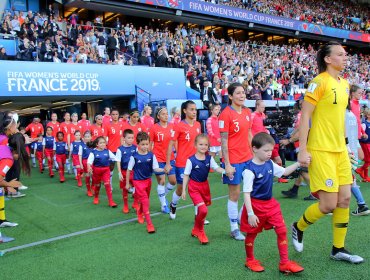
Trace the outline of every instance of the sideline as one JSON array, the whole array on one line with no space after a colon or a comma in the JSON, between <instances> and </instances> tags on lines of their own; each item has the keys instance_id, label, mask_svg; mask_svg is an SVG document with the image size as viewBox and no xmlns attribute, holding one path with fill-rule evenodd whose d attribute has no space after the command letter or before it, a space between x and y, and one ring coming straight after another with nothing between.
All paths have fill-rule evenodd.
<instances>
[{"instance_id":1,"label":"sideline","mask_svg":"<svg viewBox=\"0 0 370 280\"><path fill-rule=\"evenodd\" d=\"M37 246L69 238L101 230L117 226L126 224L137 221L137 218L132 218L127 220L126 220L105 225L84 230L79 231L72 233L59 236L51 238L30 243L5 249L0 251L0 256L4 256L6 253ZM181 206L177 208L177 210L184 209L188 208L193 206L193 204L189 204L187 205ZM212 199L212 201L220 200L228 197L228 195L224 195L224 196L217 197ZM161 214L166 215L161 212L157 212L150 215L151 217L161 215Z\"/></svg>"}]
</instances>

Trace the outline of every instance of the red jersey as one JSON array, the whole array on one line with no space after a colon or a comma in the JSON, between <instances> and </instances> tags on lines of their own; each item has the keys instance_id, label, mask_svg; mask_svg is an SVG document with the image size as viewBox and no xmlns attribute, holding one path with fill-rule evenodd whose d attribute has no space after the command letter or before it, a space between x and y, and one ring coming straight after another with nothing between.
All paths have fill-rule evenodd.
<instances>
[{"instance_id":1,"label":"red jersey","mask_svg":"<svg viewBox=\"0 0 370 280\"><path fill-rule=\"evenodd\" d=\"M264 132L268 133L268 131L265 127L263 123L263 122L266 117L267 116L263 113L257 112L253 112L251 115L252 124L251 125L251 131L253 136L257 134L257 133Z\"/></svg>"},{"instance_id":2,"label":"red jersey","mask_svg":"<svg viewBox=\"0 0 370 280\"><path fill-rule=\"evenodd\" d=\"M75 142L75 138L74 134L77 130L81 132L81 126L78 124L76 124L70 123L70 142L71 144L74 140Z\"/></svg>"},{"instance_id":3,"label":"red jersey","mask_svg":"<svg viewBox=\"0 0 370 280\"><path fill-rule=\"evenodd\" d=\"M67 123L66 122L62 122L60 125L60 131L64 133L64 136L63 141L67 143L68 141L68 137L67 139L68 135L72 132L70 132L70 128L71 122Z\"/></svg>"},{"instance_id":4,"label":"red jersey","mask_svg":"<svg viewBox=\"0 0 370 280\"><path fill-rule=\"evenodd\" d=\"M206 124L207 133L209 138L211 148L212 147L216 146L221 146L221 142L220 142L217 140L221 138L220 133L218 121L218 117L214 116L212 116L207 119Z\"/></svg>"},{"instance_id":5,"label":"red jersey","mask_svg":"<svg viewBox=\"0 0 370 280\"><path fill-rule=\"evenodd\" d=\"M146 130L145 126L141 123L139 122L134 126L131 125L129 121L128 123L122 123L122 136L125 129L131 129L134 133L134 142L133 144L137 145L136 141L136 137L139 131L140 132L146 132Z\"/></svg>"},{"instance_id":6,"label":"red jersey","mask_svg":"<svg viewBox=\"0 0 370 280\"><path fill-rule=\"evenodd\" d=\"M154 124L154 118L153 118L150 116L142 116L141 119L141 123L146 127L146 131L148 132Z\"/></svg>"},{"instance_id":7,"label":"red jersey","mask_svg":"<svg viewBox=\"0 0 370 280\"><path fill-rule=\"evenodd\" d=\"M118 122L119 123L111 123L108 125L104 127L104 129L108 138L108 143L107 147L111 152L115 153L120 145L121 147L122 128L122 124Z\"/></svg>"},{"instance_id":8,"label":"red jersey","mask_svg":"<svg viewBox=\"0 0 370 280\"><path fill-rule=\"evenodd\" d=\"M168 123L167 127L163 127L158 122L151 127L150 132L150 139L152 143L153 141L154 146L152 151L153 153L156 157L158 161L159 162L166 162L166 155L169 143L171 139L175 132L172 124ZM171 160L174 160L174 154L172 151L171 156Z\"/></svg>"},{"instance_id":9,"label":"red jersey","mask_svg":"<svg viewBox=\"0 0 370 280\"><path fill-rule=\"evenodd\" d=\"M47 125L47 127L52 127L53 130L52 135L55 139L57 132L61 131L60 130L60 123L58 122L54 123L52 122L48 122Z\"/></svg>"},{"instance_id":10,"label":"red jersey","mask_svg":"<svg viewBox=\"0 0 370 280\"><path fill-rule=\"evenodd\" d=\"M91 141L93 141L97 138L101 136L106 136L105 131L103 127L100 127L96 125L91 125L90 127L91 137L92 137Z\"/></svg>"},{"instance_id":11,"label":"red jersey","mask_svg":"<svg viewBox=\"0 0 370 280\"><path fill-rule=\"evenodd\" d=\"M37 138L39 134L44 134L44 129L42 124L40 123L32 123L28 125L25 130L26 132L30 131L31 133L31 138Z\"/></svg>"},{"instance_id":12,"label":"red jersey","mask_svg":"<svg viewBox=\"0 0 370 280\"><path fill-rule=\"evenodd\" d=\"M230 106L227 106L222 112L219 118L219 125L221 133L225 132L228 133L228 144L229 160L231 164L244 163L252 158L252 152L249 143L249 131L251 128L251 111L247 108L243 108L240 114L236 111Z\"/></svg>"},{"instance_id":13,"label":"red jersey","mask_svg":"<svg viewBox=\"0 0 370 280\"><path fill-rule=\"evenodd\" d=\"M177 125L180 121L181 123L181 119L180 116L175 116L171 119L170 123L175 124L173 125Z\"/></svg>"},{"instance_id":14,"label":"red jersey","mask_svg":"<svg viewBox=\"0 0 370 280\"><path fill-rule=\"evenodd\" d=\"M178 141L177 146L176 167L183 168L186 166L186 162L189 157L196 153L195 142L195 137L201 133L201 127L199 122L195 121L193 126L191 126L183 120L174 127L175 132L171 140Z\"/></svg>"},{"instance_id":15,"label":"red jersey","mask_svg":"<svg viewBox=\"0 0 370 280\"><path fill-rule=\"evenodd\" d=\"M81 130L81 131L82 137L84 133L88 130L89 130L89 129L91 125L89 120L84 120L82 119L78 121L78 125L80 126Z\"/></svg>"},{"instance_id":16,"label":"red jersey","mask_svg":"<svg viewBox=\"0 0 370 280\"><path fill-rule=\"evenodd\" d=\"M111 116L107 115L104 115L102 119L102 122L103 126L106 126L110 124L112 120Z\"/></svg>"}]
</instances>

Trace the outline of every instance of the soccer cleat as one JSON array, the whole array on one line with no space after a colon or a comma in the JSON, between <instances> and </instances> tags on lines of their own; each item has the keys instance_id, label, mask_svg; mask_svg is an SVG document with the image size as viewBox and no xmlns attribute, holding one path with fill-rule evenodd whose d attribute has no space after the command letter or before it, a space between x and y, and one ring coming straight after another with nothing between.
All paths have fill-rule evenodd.
<instances>
[{"instance_id":1,"label":"soccer cleat","mask_svg":"<svg viewBox=\"0 0 370 280\"><path fill-rule=\"evenodd\" d=\"M239 241L243 241L245 240L245 236L241 233L239 229L236 229L230 233L231 237L235 240Z\"/></svg>"},{"instance_id":2,"label":"soccer cleat","mask_svg":"<svg viewBox=\"0 0 370 280\"><path fill-rule=\"evenodd\" d=\"M204 221L204 225L209 225L210 223L210 221L205 219Z\"/></svg>"},{"instance_id":3,"label":"soccer cleat","mask_svg":"<svg viewBox=\"0 0 370 280\"><path fill-rule=\"evenodd\" d=\"M5 243L10 242L15 240L15 238L10 237L3 235L5 234L0 234L0 243Z\"/></svg>"},{"instance_id":4,"label":"soccer cleat","mask_svg":"<svg viewBox=\"0 0 370 280\"><path fill-rule=\"evenodd\" d=\"M308 196L303 198L305 201L312 201L317 200L317 199L311 192Z\"/></svg>"},{"instance_id":5,"label":"soccer cleat","mask_svg":"<svg viewBox=\"0 0 370 280\"><path fill-rule=\"evenodd\" d=\"M88 197L92 197L93 195L93 193L91 191L87 191L87 195Z\"/></svg>"},{"instance_id":6,"label":"soccer cleat","mask_svg":"<svg viewBox=\"0 0 370 280\"><path fill-rule=\"evenodd\" d=\"M290 181L288 180L283 178L279 178L278 181L278 183L287 183Z\"/></svg>"},{"instance_id":7,"label":"soccer cleat","mask_svg":"<svg viewBox=\"0 0 370 280\"><path fill-rule=\"evenodd\" d=\"M172 205L174 204L170 203L170 214L169 212L170 216L170 219L173 220L176 218L176 207Z\"/></svg>"},{"instance_id":8,"label":"soccer cleat","mask_svg":"<svg viewBox=\"0 0 370 280\"><path fill-rule=\"evenodd\" d=\"M351 212L352 215L357 216L362 216L370 214L370 211L367 205L363 205L359 206L356 210Z\"/></svg>"},{"instance_id":9,"label":"soccer cleat","mask_svg":"<svg viewBox=\"0 0 370 280\"><path fill-rule=\"evenodd\" d=\"M264 271L264 267L261 264L259 260L253 259L255 260L252 260L246 261L245 266L246 267L250 269L251 271L256 272L262 272Z\"/></svg>"},{"instance_id":10,"label":"soccer cleat","mask_svg":"<svg viewBox=\"0 0 370 280\"><path fill-rule=\"evenodd\" d=\"M291 225L292 235L292 241L294 249L298 252L302 252L303 250L303 232L298 229L297 226L297 222L296 222Z\"/></svg>"},{"instance_id":11,"label":"soccer cleat","mask_svg":"<svg viewBox=\"0 0 370 280\"><path fill-rule=\"evenodd\" d=\"M281 192L285 197L290 198L295 198L299 195L297 194L299 193L292 191L292 189L290 189L286 191L281 191Z\"/></svg>"},{"instance_id":12,"label":"soccer cleat","mask_svg":"<svg viewBox=\"0 0 370 280\"><path fill-rule=\"evenodd\" d=\"M94 197L93 204L97 205L98 203L99 205L99 198L98 197Z\"/></svg>"},{"instance_id":13,"label":"soccer cleat","mask_svg":"<svg viewBox=\"0 0 370 280\"><path fill-rule=\"evenodd\" d=\"M123 208L122 207L122 212L126 214L129 213L129 209L128 205L125 204Z\"/></svg>"},{"instance_id":14,"label":"soccer cleat","mask_svg":"<svg viewBox=\"0 0 370 280\"><path fill-rule=\"evenodd\" d=\"M358 264L363 262L364 260L363 258L357 255L354 255L344 249L343 249L335 254L332 252L330 257L334 260L341 261L345 261L349 262L353 264Z\"/></svg>"},{"instance_id":15,"label":"soccer cleat","mask_svg":"<svg viewBox=\"0 0 370 280\"><path fill-rule=\"evenodd\" d=\"M5 219L6 220L0 220L0 228L9 227L15 227L19 225L16 223L9 222L9 221Z\"/></svg>"},{"instance_id":16,"label":"soccer cleat","mask_svg":"<svg viewBox=\"0 0 370 280\"><path fill-rule=\"evenodd\" d=\"M141 208L137 209L136 208L137 219L139 224L143 224L144 222L144 217L142 211L139 209Z\"/></svg>"},{"instance_id":17,"label":"soccer cleat","mask_svg":"<svg viewBox=\"0 0 370 280\"><path fill-rule=\"evenodd\" d=\"M49 175L51 179L52 178L54 177L54 173L52 173Z\"/></svg>"},{"instance_id":18,"label":"soccer cleat","mask_svg":"<svg viewBox=\"0 0 370 280\"><path fill-rule=\"evenodd\" d=\"M364 172L365 171L361 168L358 168L354 171L358 174L359 174L362 179L365 179L366 178Z\"/></svg>"},{"instance_id":19,"label":"soccer cleat","mask_svg":"<svg viewBox=\"0 0 370 280\"><path fill-rule=\"evenodd\" d=\"M170 210L168 206L166 205L161 208L161 212L165 214L169 214L170 212Z\"/></svg>"},{"instance_id":20,"label":"soccer cleat","mask_svg":"<svg viewBox=\"0 0 370 280\"><path fill-rule=\"evenodd\" d=\"M20 193L22 192L17 191L16 193L8 193L8 197L11 198L20 198L25 196L27 195Z\"/></svg>"},{"instance_id":21,"label":"soccer cleat","mask_svg":"<svg viewBox=\"0 0 370 280\"><path fill-rule=\"evenodd\" d=\"M281 262L279 265L279 271L283 273L299 273L305 270L304 269L304 268L300 266L300 265L293 261L289 261L287 262L282 264Z\"/></svg>"},{"instance_id":22,"label":"soccer cleat","mask_svg":"<svg viewBox=\"0 0 370 280\"><path fill-rule=\"evenodd\" d=\"M26 190L29 188L26 186L22 185L22 186L17 189L19 190Z\"/></svg>"},{"instance_id":23,"label":"soccer cleat","mask_svg":"<svg viewBox=\"0 0 370 280\"><path fill-rule=\"evenodd\" d=\"M133 202L131 207L136 210L138 207L138 205L134 199L134 202Z\"/></svg>"},{"instance_id":24,"label":"soccer cleat","mask_svg":"<svg viewBox=\"0 0 370 280\"><path fill-rule=\"evenodd\" d=\"M114 201L110 201L112 202L109 202L109 207L114 208L118 207L117 206L117 205Z\"/></svg>"},{"instance_id":25,"label":"soccer cleat","mask_svg":"<svg viewBox=\"0 0 370 280\"><path fill-rule=\"evenodd\" d=\"M197 228L193 228L191 232L191 236L194 237L198 237L199 233L199 230Z\"/></svg>"},{"instance_id":26,"label":"soccer cleat","mask_svg":"<svg viewBox=\"0 0 370 280\"><path fill-rule=\"evenodd\" d=\"M150 234L156 233L154 232L156 231L153 224L148 224L147 227L147 232Z\"/></svg>"},{"instance_id":27,"label":"soccer cleat","mask_svg":"<svg viewBox=\"0 0 370 280\"><path fill-rule=\"evenodd\" d=\"M201 245L205 245L209 243L208 237L206 235L204 231L201 232L200 231L197 237Z\"/></svg>"},{"instance_id":28,"label":"soccer cleat","mask_svg":"<svg viewBox=\"0 0 370 280\"><path fill-rule=\"evenodd\" d=\"M362 182L370 182L370 177L367 177L363 179Z\"/></svg>"}]
</instances>

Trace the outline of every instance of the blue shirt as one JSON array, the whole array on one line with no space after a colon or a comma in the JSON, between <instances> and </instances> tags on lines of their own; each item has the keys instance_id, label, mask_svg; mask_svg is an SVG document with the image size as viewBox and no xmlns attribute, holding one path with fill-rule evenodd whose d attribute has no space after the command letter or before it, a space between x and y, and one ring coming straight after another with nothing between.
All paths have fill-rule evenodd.
<instances>
[{"instance_id":1,"label":"blue shirt","mask_svg":"<svg viewBox=\"0 0 370 280\"><path fill-rule=\"evenodd\" d=\"M251 192L250 196L257 199L264 200L268 200L272 198L273 176L281 177L285 173L285 168L281 167L269 160L262 164L257 164L250 160L246 163L245 169L242 174L243 176L243 192Z\"/></svg>"},{"instance_id":2,"label":"blue shirt","mask_svg":"<svg viewBox=\"0 0 370 280\"><path fill-rule=\"evenodd\" d=\"M92 149L90 149L83 141L80 146L79 155L81 152L82 159L86 159L88 158L90 153Z\"/></svg>"},{"instance_id":3,"label":"blue shirt","mask_svg":"<svg viewBox=\"0 0 370 280\"><path fill-rule=\"evenodd\" d=\"M75 141L71 143L72 153L74 155L78 155L79 151L79 147L81 146L82 142L83 141Z\"/></svg>"},{"instance_id":4,"label":"blue shirt","mask_svg":"<svg viewBox=\"0 0 370 280\"><path fill-rule=\"evenodd\" d=\"M54 143L54 137L52 136L45 136L43 139L43 145L44 145L46 149L53 149Z\"/></svg>"},{"instance_id":5,"label":"blue shirt","mask_svg":"<svg viewBox=\"0 0 370 280\"><path fill-rule=\"evenodd\" d=\"M34 146L36 151L42 152L43 150L43 142L35 142L35 146Z\"/></svg>"},{"instance_id":6,"label":"blue shirt","mask_svg":"<svg viewBox=\"0 0 370 280\"><path fill-rule=\"evenodd\" d=\"M130 145L132 146L120 146L117 150L116 155L117 161L120 161L121 163L121 169L123 170L127 170L129 161L131 156L135 153L137 148L135 145Z\"/></svg>"},{"instance_id":7,"label":"blue shirt","mask_svg":"<svg viewBox=\"0 0 370 280\"><path fill-rule=\"evenodd\" d=\"M360 139L360 142L364 143L368 143L366 144L370 143L370 121L369 123L366 119L362 124L363 124L367 127L365 127L365 132L369 137L366 139Z\"/></svg>"},{"instance_id":8,"label":"blue shirt","mask_svg":"<svg viewBox=\"0 0 370 280\"><path fill-rule=\"evenodd\" d=\"M54 145L53 149L57 155L67 154L68 147L66 142L62 141L54 142Z\"/></svg>"},{"instance_id":9,"label":"blue shirt","mask_svg":"<svg viewBox=\"0 0 370 280\"><path fill-rule=\"evenodd\" d=\"M219 167L212 157L210 155L206 155L204 160L200 160L194 155L187 160L186 165L184 172L184 175L189 175L190 179L197 182L203 182L207 181L210 168L216 169Z\"/></svg>"},{"instance_id":10,"label":"blue shirt","mask_svg":"<svg viewBox=\"0 0 370 280\"><path fill-rule=\"evenodd\" d=\"M115 161L116 161L116 158L114 154L107 149L100 151L96 149L93 149L90 153L88 159L88 164L92 165L96 167L106 167L110 166L110 160Z\"/></svg>"},{"instance_id":11,"label":"blue shirt","mask_svg":"<svg viewBox=\"0 0 370 280\"><path fill-rule=\"evenodd\" d=\"M150 178L151 178L152 174L153 174L153 170L159 168L157 160L153 153L149 152L148 153L144 155L140 154L136 151L130 158L129 164L127 169L134 172L134 180L144 180Z\"/></svg>"}]
</instances>

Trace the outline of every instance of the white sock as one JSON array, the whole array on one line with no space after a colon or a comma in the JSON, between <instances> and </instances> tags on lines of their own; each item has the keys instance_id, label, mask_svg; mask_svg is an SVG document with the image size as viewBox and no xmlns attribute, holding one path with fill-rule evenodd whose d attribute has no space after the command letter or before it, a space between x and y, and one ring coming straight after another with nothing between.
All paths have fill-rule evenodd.
<instances>
[{"instance_id":1,"label":"white sock","mask_svg":"<svg viewBox=\"0 0 370 280\"><path fill-rule=\"evenodd\" d=\"M68 171L69 173L70 169L70 163L69 159L66 159L66 171Z\"/></svg>"},{"instance_id":2,"label":"white sock","mask_svg":"<svg viewBox=\"0 0 370 280\"><path fill-rule=\"evenodd\" d=\"M198 206L196 206L198 205L194 206L195 214L196 217L198 213Z\"/></svg>"},{"instance_id":3,"label":"white sock","mask_svg":"<svg viewBox=\"0 0 370 280\"><path fill-rule=\"evenodd\" d=\"M165 187L164 185L159 185L158 183L157 190L157 191L160 203L163 208L166 204Z\"/></svg>"},{"instance_id":4,"label":"white sock","mask_svg":"<svg viewBox=\"0 0 370 280\"><path fill-rule=\"evenodd\" d=\"M73 165L73 171L76 178L77 176L77 170Z\"/></svg>"},{"instance_id":5,"label":"white sock","mask_svg":"<svg viewBox=\"0 0 370 280\"><path fill-rule=\"evenodd\" d=\"M113 190L112 178L113 176L113 171L110 171L110 181L111 189Z\"/></svg>"},{"instance_id":6,"label":"white sock","mask_svg":"<svg viewBox=\"0 0 370 280\"><path fill-rule=\"evenodd\" d=\"M32 164L35 165L36 164L36 160L35 155L31 154L31 156Z\"/></svg>"},{"instance_id":7,"label":"white sock","mask_svg":"<svg viewBox=\"0 0 370 280\"><path fill-rule=\"evenodd\" d=\"M42 161L43 167L45 164L45 157Z\"/></svg>"},{"instance_id":8,"label":"white sock","mask_svg":"<svg viewBox=\"0 0 370 280\"><path fill-rule=\"evenodd\" d=\"M54 161L55 169L58 169L59 168L58 164L56 160L56 156L55 155L53 159Z\"/></svg>"},{"instance_id":9,"label":"white sock","mask_svg":"<svg viewBox=\"0 0 370 280\"><path fill-rule=\"evenodd\" d=\"M178 202L180 198L181 197L177 195L176 192L177 191L173 192L172 200L172 204L175 208L176 207Z\"/></svg>"},{"instance_id":10,"label":"white sock","mask_svg":"<svg viewBox=\"0 0 370 280\"><path fill-rule=\"evenodd\" d=\"M228 212L228 216L230 221L231 231L238 229L238 202L234 202L230 200L228 200L227 208Z\"/></svg>"},{"instance_id":11,"label":"white sock","mask_svg":"<svg viewBox=\"0 0 370 280\"><path fill-rule=\"evenodd\" d=\"M167 183L165 190L165 195L169 194L167 193L173 190L175 186L170 184L171 183Z\"/></svg>"}]
</instances>

